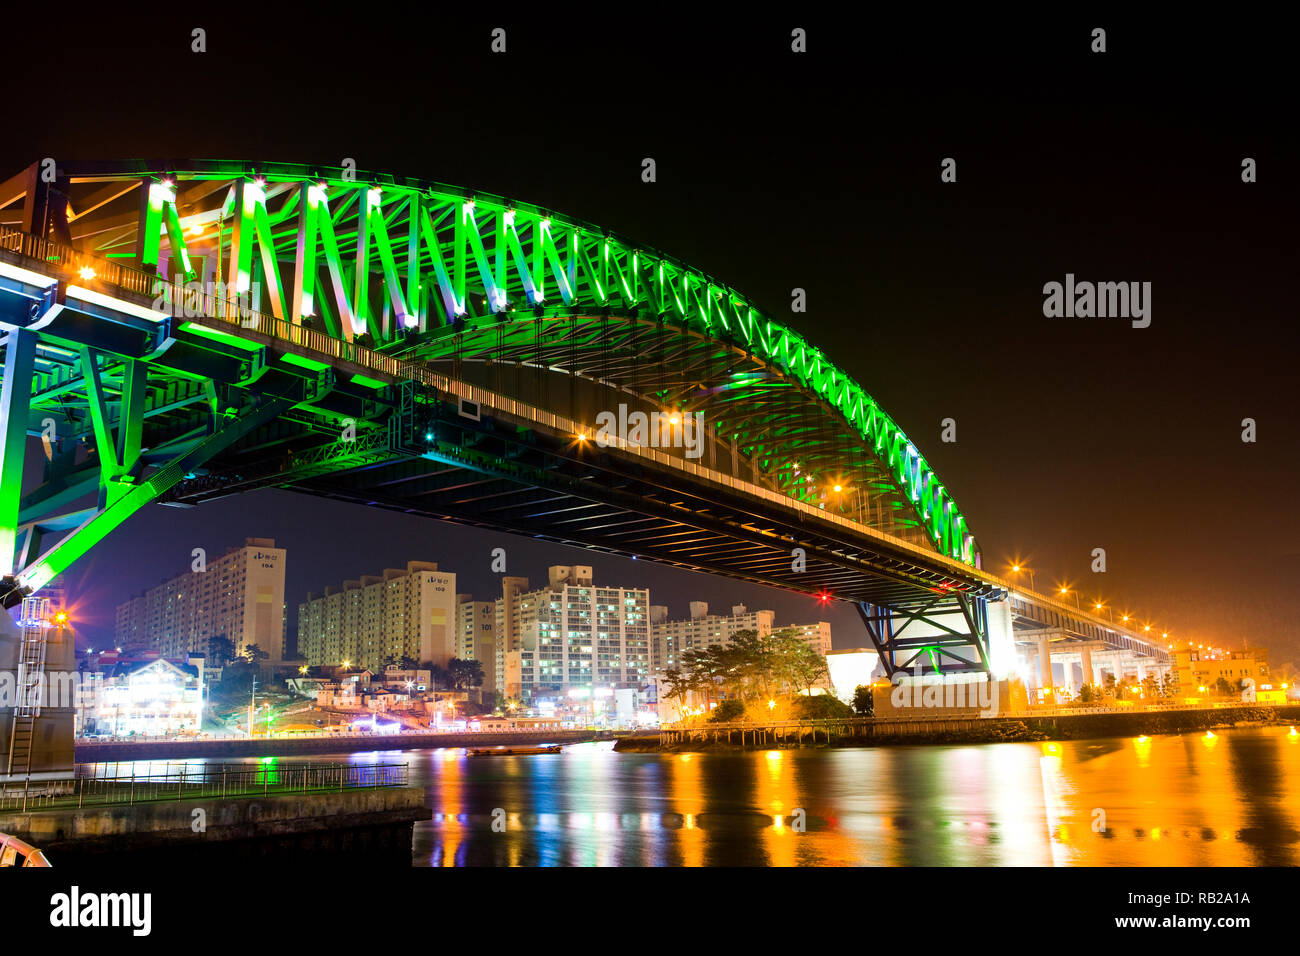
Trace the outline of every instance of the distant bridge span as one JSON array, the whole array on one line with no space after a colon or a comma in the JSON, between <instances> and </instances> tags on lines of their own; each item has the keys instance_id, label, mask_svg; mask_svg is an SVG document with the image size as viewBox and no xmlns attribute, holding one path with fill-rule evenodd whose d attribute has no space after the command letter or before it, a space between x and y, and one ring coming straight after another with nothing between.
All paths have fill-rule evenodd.
<instances>
[{"instance_id":1,"label":"distant bridge span","mask_svg":"<svg viewBox=\"0 0 1300 956\"><path fill-rule=\"evenodd\" d=\"M4 327L3 445L0 449L0 555L13 558L4 584L6 607L41 587L147 503L185 506L261 487L282 488L560 542L853 602L887 668L1006 673L1015 667L1015 637L1091 643L1167 666L1167 651L1126 629L986 572L964 515L918 449L869 394L814 347L726 284L667 255L529 204L431 183L339 169L259 163L168 160L33 166L0 185L0 326ZM620 405L623 418L656 416L658 430L596 441ZM47 444L43 475L23 475L28 438ZM704 423L700 434L684 430L683 419Z\"/></svg>"}]
</instances>

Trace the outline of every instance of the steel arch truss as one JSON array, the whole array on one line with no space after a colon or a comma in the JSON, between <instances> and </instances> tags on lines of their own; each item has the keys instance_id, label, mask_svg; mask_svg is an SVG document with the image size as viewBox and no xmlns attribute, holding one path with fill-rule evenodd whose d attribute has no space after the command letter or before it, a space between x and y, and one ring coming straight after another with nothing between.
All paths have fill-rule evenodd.
<instances>
[{"instance_id":1,"label":"steel arch truss","mask_svg":"<svg viewBox=\"0 0 1300 956\"><path fill-rule=\"evenodd\" d=\"M255 163L137 161L129 163L84 163L58 169L49 183L35 166L0 186L0 220L42 238L49 235L95 254L122 258L177 282L211 283L219 297L249 296L252 308L297 325L307 324L347 343L357 340L394 354L415 354L441 339L534 315L547 320L576 315L650 320L689 334L698 355L741 357L745 377L736 380L733 407L745 410L723 420L738 442L796 496L808 500L795 475L800 433L825 429L828 414L874 461L870 468L850 459L843 466L889 502L895 524L922 528L927 544L946 556L977 567L978 547L949 492L908 437L857 383L797 333L772 319L732 287L672 257L530 204L431 183L335 168ZM812 426L788 415L788 398L762 404L773 381L799 390L820 409ZM667 401L675 394L666 386L658 392Z\"/></svg>"}]
</instances>

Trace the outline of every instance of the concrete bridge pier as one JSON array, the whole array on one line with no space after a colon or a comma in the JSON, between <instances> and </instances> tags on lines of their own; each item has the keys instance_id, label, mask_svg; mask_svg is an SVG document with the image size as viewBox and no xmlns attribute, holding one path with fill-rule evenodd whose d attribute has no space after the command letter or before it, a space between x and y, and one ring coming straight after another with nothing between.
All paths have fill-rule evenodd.
<instances>
[{"instance_id":1,"label":"concrete bridge pier","mask_svg":"<svg viewBox=\"0 0 1300 956\"><path fill-rule=\"evenodd\" d=\"M1039 689L1050 689L1053 685L1053 678L1051 666L1050 637L1042 634L1038 639L1037 645Z\"/></svg>"},{"instance_id":2,"label":"concrete bridge pier","mask_svg":"<svg viewBox=\"0 0 1300 956\"><path fill-rule=\"evenodd\" d=\"M1061 685L1068 693L1073 694L1076 687L1073 675L1074 667L1072 657L1066 657L1060 660L1063 672Z\"/></svg>"},{"instance_id":3,"label":"concrete bridge pier","mask_svg":"<svg viewBox=\"0 0 1300 956\"><path fill-rule=\"evenodd\" d=\"M1114 675L1117 683L1122 681L1124 677L1128 654L1123 651L1116 651L1111 655L1112 661L1112 672Z\"/></svg>"},{"instance_id":4,"label":"concrete bridge pier","mask_svg":"<svg viewBox=\"0 0 1300 956\"><path fill-rule=\"evenodd\" d=\"M1080 648L1081 678L1085 683L1097 684L1096 675L1093 669L1091 650L1089 647L1085 646Z\"/></svg>"}]
</instances>

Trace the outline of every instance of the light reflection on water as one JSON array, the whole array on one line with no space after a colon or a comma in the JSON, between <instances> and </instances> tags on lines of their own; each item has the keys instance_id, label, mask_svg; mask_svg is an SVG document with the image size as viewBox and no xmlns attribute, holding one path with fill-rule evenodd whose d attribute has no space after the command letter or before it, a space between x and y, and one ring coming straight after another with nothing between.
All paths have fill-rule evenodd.
<instances>
[{"instance_id":1,"label":"light reflection on water","mask_svg":"<svg viewBox=\"0 0 1300 956\"><path fill-rule=\"evenodd\" d=\"M415 825L415 865L777 865L997 865L1182 866L1293 865L1300 861L1297 813L1290 805L1300 794L1300 745L1284 726L1193 735L1063 742L696 754L615 754L607 743L569 746L561 756L466 758L456 751L411 752L412 782L428 785L434 819Z\"/></svg>"},{"instance_id":2,"label":"light reflection on water","mask_svg":"<svg viewBox=\"0 0 1300 956\"><path fill-rule=\"evenodd\" d=\"M608 742L568 746L561 755L469 758L461 750L387 751L303 758L210 761L265 769L275 783L280 771L305 764L410 764L410 783L428 788L433 820L415 824L414 865L608 866L999 865L1173 866L1297 865L1300 859L1300 740L1285 726L1180 735L1060 742L678 754L617 754ZM100 764L95 775L197 771L207 760Z\"/></svg>"}]
</instances>

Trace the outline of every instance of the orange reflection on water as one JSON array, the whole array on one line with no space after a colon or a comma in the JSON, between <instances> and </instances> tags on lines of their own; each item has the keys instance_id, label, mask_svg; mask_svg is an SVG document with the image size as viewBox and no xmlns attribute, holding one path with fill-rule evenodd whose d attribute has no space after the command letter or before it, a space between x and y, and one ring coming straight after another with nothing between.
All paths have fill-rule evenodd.
<instances>
[{"instance_id":1,"label":"orange reflection on water","mask_svg":"<svg viewBox=\"0 0 1300 956\"><path fill-rule=\"evenodd\" d=\"M1158 866L1295 865L1300 862L1300 748L1288 725L1158 736L1034 743L787 750L739 753L657 754L588 753L576 747L561 760L539 757L489 761L430 759L431 805L439 816L430 828L416 827L421 859L441 864L715 865ZM508 836L494 835L487 824L493 806L538 811L510 816Z\"/></svg>"},{"instance_id":2,"label":"orange reflection on water","mask_svg":"<svg viewBox=\"0 0 1300 956\"><path fill-rule=\"evenodd\" d=\"M1299 782L1296 750L1289 746L1289 732L1284 728L1264 727L1205 734L1198 733L1071 743L1077 758L1065 765L1058 780L1058 823L1054 835L1054 858L1059 864L1193 867L1247 865L1295 865L1300 837L1293 805ZM1045 765L1045 793L1053 788Z\"/></svg>"},{"instance_id":3,"label":"orange reflection on water","mask_svg":"<svg viewBox=\"0 0 1300 956\"><path fill-rule=\"evenodd\" d=\"M439 862L443 866L455 866L457 849L464 838L463 826L459 818L462 811L460 801L462 794L461 775L463 759L467 759L462 750L449 748L434 752L434 758L440 758L438 769L442 786L438 789L442 805L435 811L443 814L441 821L442 844Z\"/></svg>"},{"instance_id":4,"label":"orange reflection on water","mask_svg":"<svg viewBox=\"0 0 1300 956\"><path fill-rule=\"evenodd\" d=\"M755 765L755 803L760 810L768 815L771 822L761 832L761 838L770 866L792 866L797 864L796 841L803 835L792 831L784 825L785 814L798 807L798 797L793 784L793 777L785 751L771 750L762 754L761 764Z\"/></svg>"},{"instance_id":5,"label":"orange reflection on water","mask_svg":"<svg viewBox=\"0 0 1300 956\"><path fill-rule=\"evenodd\" d=\"M678 845L682 866L702 866L704 861L705 835L696 825L696 815L704 807L704 798L700 780L700 765L693 754L681 754L679 758L666 760L670 769L669 792L673 809L683 817L681 829L675 832L679 835Z\"/></svg>"}]
</instances>

